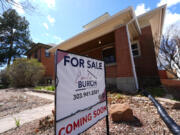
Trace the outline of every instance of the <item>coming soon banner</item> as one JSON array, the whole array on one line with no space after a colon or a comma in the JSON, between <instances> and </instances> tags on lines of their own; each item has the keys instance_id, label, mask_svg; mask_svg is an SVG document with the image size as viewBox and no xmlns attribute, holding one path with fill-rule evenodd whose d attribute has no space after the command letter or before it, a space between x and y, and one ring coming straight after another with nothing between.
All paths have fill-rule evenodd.
<instances>
[{"instance_id":1,"label":"coming soon banner","mask_svg":"<svg viewBox=\"0 0 180 135\"><path fill-rule=\"evenodd\" d=\"M106 93L105 88L105 75L104 62L99 60L94 59L69 53L63 51L57 50L56 55L56 113L56 135L77 134L82 133L107 115Z\"/></svg>"}]
</instances>

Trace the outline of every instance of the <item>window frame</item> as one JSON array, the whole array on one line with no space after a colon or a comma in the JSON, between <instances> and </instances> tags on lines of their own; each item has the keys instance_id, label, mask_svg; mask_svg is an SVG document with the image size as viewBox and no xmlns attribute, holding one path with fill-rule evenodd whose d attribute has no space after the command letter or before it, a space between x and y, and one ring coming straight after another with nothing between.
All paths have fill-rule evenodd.
<instances>
[{"instance_id":1,"label":"window frame","mask_svg":"<svg viewBox=\"0 0 180 135\"><path fill-rule=\"evenodd\" d=\"M141 53L140 44L138 40L134 41L131 43L131 48L132 54L134 58L142 56L141 55ZM137 48L136 49L132 49L132 45L134 44L137 44ZM138 51L138 55L134 55L133 52L134 51L138 50L136 51Z\"/></svg>"},{"instance_id":2,"label":"window frame","mask_svg":"<svg viewBox=\"0 0 180 135\"><path fill-rule=\"evenodd\" d=\"M103 51L113 48L114 48L114 52L115 50L115 46L108 46L103 48L102 49L102 57L105 64L105 66L109 66L116 65L116 54L114 54L115 58L115 62L109 63L106 64L104 60L104 58Z\"/></svg>"},{"instance_id":3,"label":"window frame","mask_svg":"<svg viewBox=\"0 0 180 135\"><path fill-rule=\"evenodd\" d=\"M47 52L48 49L46 47L45 52L45 57L50 57L50 53L51 52ZM48 53L49 55L47 55Z\"/></svg>"}]
</instances>

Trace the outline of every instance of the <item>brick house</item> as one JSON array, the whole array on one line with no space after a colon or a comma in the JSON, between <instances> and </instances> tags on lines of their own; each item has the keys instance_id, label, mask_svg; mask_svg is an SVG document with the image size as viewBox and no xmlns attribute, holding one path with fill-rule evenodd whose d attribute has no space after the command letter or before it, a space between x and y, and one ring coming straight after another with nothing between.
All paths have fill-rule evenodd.
<instances>
[{"instance_id":1,"label":"brick house","mask_svg":"<svg viewBox=\"0 0 180 135\"><path fill-rule=\"evenodd\" d=\"M32 48L26 52L27 58L34 58L36 59L44 65L45 69L45 73L44 77L42 81L43 84L52 84L52 83L54 79L55 74L54 71L54 53L51 53L47 51L47 50L55 45L51 44L48 44L50 45L40 43L36 43L35 45L35 42L32 46Z\"/></svg>"},{"instance_id":2,"label":"brick house","mask_svg":"<svg viewBox=\"0 0 180 135\"><path fill-rule=\"evenodd\" d=\"M132 7L129 7L123 10L112 16L107 13L101 16L84 26L84 31L65 41L49 49L49 52L54 53L58 49L59 49L86 56L105 61L106 69L106 82L108 87L115 88L132 93L135 93L138 88L144 86L151 85L155 85L160 83L156 61L155 50L154 44L154 40L158 40L159 35L161 37L165 13L166 6L162 6L157 8L139 16L136 16ZM53 67L53 64L49 64L49 65Z\"/></svg>"}]
</instances>

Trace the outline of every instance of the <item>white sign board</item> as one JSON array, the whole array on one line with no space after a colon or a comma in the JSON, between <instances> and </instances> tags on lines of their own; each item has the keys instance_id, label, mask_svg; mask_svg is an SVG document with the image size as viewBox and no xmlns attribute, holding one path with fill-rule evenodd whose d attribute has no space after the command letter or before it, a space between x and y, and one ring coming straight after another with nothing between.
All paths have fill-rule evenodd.
<instances>
[{"instance_id":1,"label":"white sign board","mask_svg":"<svg viewBox=\"0 0 180 135\"><path fill-rule=\"evenodd\" d=\"M56 55L56 104L56 135L77 134L81 133L89 128L107 115L106 97L105 84L105 77L104 62L94 59L65 52L63 51L57 50Z\"/></svg>"}]
</instances>

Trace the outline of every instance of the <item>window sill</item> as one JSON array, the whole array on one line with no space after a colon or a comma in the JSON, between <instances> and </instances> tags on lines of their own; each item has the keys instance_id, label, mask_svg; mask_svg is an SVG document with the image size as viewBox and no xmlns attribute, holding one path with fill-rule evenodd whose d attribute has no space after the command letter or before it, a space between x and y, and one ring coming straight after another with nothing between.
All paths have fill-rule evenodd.
<instances>
[{"instance_id":1,"label":"window sill","mask_svg":"<svg viewBox=\"0 0 180 135\"><path fill-rule=\"evenodd\" d=\"M117 65L115 64L117 63L111 63L109 64L105 64L106 67L113 66Z\"/></svg>"},{"instance_id":2,"label":"window sill","mask_svg":"<svg viewBox=\"0 0 180 135\"><path fill-rule=\"evenodd\" d=\"M135 55L137 56L133 56L134 58L138 58L142 55Z\"/></svg>"}]
</instances>

